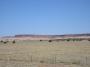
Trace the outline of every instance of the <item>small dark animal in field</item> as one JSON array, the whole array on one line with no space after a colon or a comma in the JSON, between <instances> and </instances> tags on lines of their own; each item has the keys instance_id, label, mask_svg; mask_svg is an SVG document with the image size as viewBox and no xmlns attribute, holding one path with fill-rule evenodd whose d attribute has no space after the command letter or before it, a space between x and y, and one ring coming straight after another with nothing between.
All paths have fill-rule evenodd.
<instances>
[{"instance_id":1,"label":"small dark animal in field","mask_svg":"<svg viewBox=\"0 0 90 67\"><path fill-rule=\"evenodd\" d=\"M15 41L14 39L12 42L13 44L17 42Z\"/></svg>"}]
</instances>

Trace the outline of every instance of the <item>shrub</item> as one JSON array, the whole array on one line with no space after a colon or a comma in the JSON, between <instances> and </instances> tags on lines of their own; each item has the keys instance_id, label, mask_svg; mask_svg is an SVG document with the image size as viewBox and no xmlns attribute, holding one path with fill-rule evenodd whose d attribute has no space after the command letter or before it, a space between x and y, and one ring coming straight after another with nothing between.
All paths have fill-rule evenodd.
<instances>
[{"instance_id":1,"label":"shrub","mask_svg":"<svg viewBox=\"0 0 90 67\"><path fill-rule=\"evenodd\" d=\"M52 40L47 41L50 42L52 42Z\"/></svg>"},{"instance_id":2,"label":"shrub","mask_svg":"<svg viewBox=\"0 0 90 67\"><path fill-rule=\"evenodd\" d=\"M43 59L42 61L41 59L40 63L44 63Z\"/></svg>"},{"instance_id":3,"label":"shrub","mask_svg":"<svg viewBox=\"0 0 90 67\"><path fill-rule=\"evenodd\" d=\"M6 41L2 43L6 44L8 42Z\"/></svg>"},{"instance_id":4,"label":"shrub","mask_svg":"<svg viewBox=\"0 0 90 67\"><path fill-rule=\"evenodd\" d=\"M40 41L42 41L41 39Z\"/></svg>"},{"instance_id":5,"label":"shrub","mask_svg":"<svg viewBox=\"0 0 90 67\"><path fill-rule=\"evenodd\" d=\"M2 44L3 42L3 40L0 41Z\"/></svg>"},{"instance_id":6,"label":"shrub","mask_svg":"<svg viewBox=\"0 0 90 67\"><path fill-rule=\"evenodd\" d=\"M14 39L12 42L13 44L17 42L15 41Z\"/></svg>"},{"instance_id":7,"label":"shrub","mask_svg":"<svg viewBox=\"0 0 90 67\"><path fill-rule=\"evenodd\" d=\"M90 41L90 39L87 40Z\"/></svg>"},{"instance_id":8,"label":"shrub","mask_svg":"<svg viewBox=\"0 0 90 67\"><path fill-rule=\"evenodd\" d=\"M72 41L75 41L75 39L72 39Z\"/></svg>"},{"instance_id":9,"label":"shrub","mask_svg":"<svg viewBox=\"0 0 90 67\"><path fill-rule=\"evenodd\" d=\"M67 41L70 41L70 39L67 39Z\"/></svg>"}]
</instances>

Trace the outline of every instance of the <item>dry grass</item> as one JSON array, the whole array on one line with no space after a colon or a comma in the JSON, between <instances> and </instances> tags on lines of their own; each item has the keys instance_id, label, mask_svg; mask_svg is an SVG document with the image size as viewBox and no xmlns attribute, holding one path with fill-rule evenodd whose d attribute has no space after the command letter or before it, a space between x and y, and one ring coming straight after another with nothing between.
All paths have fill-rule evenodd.
<instances>
[{"instance_id":1,"label":"dry grass","mask_svg":"<svg viewBox=\"0 0 90 67\"><path fill-rule=\"evenodd\" d=\"M68 42L60 41L62 42L57 42L53 41L55 42L41 41L42 42L38 41L15 41L17 42L13 44L12 42L8 42L7 44L0 43L0 67L90 67L90 42L88 41L72 42Z\"/></svg>"}]
</instances>

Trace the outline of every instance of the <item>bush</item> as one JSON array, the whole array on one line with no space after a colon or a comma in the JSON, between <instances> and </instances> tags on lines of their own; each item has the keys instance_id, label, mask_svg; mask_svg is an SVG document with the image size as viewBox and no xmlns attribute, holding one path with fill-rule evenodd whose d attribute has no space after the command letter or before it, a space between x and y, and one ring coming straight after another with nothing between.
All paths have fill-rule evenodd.
<instances>
[{"instance_id":1,"label":"bush","mask_svg":"<svg viewBox=\"0 0 90 67\"><path fill-rule=\"evenodd\" d=\"M42 41L41 39L40 41Z\"/></svg>"},{"instance_id":2,"label":"bush","mask_svg":"<svg viewBox=\"0 0 90 67\"><path fill-rule=\"evenodd\" d=\"M2 43L6 44L8 42L6 41Z\"/></svg>"},{"instance_id":3,"label":"bush","mask_svg":"<svg viewBox=\"0 0 90 67\"><path fill-rule=\"evenodd\" d=\"M13 44L17 42L15 41L14 39L12 42Z\"/></svg>"},{"instance_id":4,"label":"bush","mask_svg":"<svg viewBox=\"0 0 90 67\"><path fill-rule=\"evenodd\" d=\"M75 39L72 39L72 41L75 41Z\"/></svg>"},{"instance_id":5,"label":"bush","mask_svg":"<svg viewBox=\"0 0 90 67\"><path fill-rule=\"evenodd\" d=\"M52 40L47 41L50 42L52 42Z\"/></svg>"},{"instance_id":6,"label":"bush","mask_svg":"<svg viewBox=\"0 0 90 67\"><path fill-rule=\"evenodd\" d=\"M87 40L90 41L90 39Z\"/></svg>"},{"instance_id":7,"label":"bush","mask_svg":"<svg viewBox=\"0 0 90 67\"><path fill-rule=\"evenodd\" d=\"M67 39L67 41L70 41L70 39Z\"/></svg>"},{"instance_id":8,"label":"bush","mask_svg":"<svg viewBox=\"0 0 90 67\"><path fill-rule=\"evenodd\" d=\"M3 42L3 40L0 41L2 44Z\"/></svg>"},{"instance_id":9,"label":"bush","mask_svg":"<svg viewBox=\"0 0 90 67\"><path fill-rule=\"evenodd\" d=\"M41 59L40 63L44 63L43 59L42 61Z\"/></svg>"}]
</instances>

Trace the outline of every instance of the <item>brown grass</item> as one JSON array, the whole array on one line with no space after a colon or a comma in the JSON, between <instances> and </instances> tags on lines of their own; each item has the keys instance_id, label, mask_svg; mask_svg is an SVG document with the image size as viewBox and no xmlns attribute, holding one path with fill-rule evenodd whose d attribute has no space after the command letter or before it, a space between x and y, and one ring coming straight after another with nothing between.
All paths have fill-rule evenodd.
<instances>
[{"instance_id":1,"label":"brown grass","mask_svg":"<svg viewBox=\"0 0 90 67\"><path fill-rule=\"evenodd\" d=\"M10 42L6 44L0 43L0 65L1 65L0 67L7 67L5 66L12 67L87 67L85 66L90 67L90 42L88 41L72 42L63 42L65 41L58 42L52 41L51 43L47 41L40 41L42 42L38 41L16 41L16 43L14 44L11 42Z\"/></svg>"}]
</instances>

